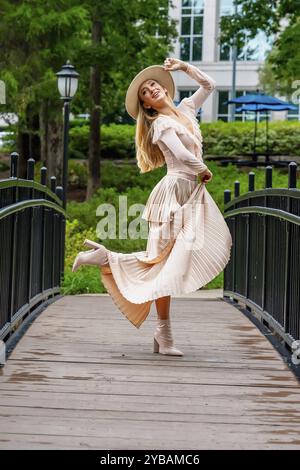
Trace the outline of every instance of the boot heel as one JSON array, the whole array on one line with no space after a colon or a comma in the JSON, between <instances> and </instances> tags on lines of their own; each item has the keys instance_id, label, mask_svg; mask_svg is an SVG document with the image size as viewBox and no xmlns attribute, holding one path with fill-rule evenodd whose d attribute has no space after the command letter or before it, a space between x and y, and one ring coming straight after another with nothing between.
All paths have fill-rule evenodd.
<instances>
[{"instance_id":1,"label":"boot heel","mask_svg":"<svg viewBox=\"0 0 300 470\"><path fill-rule=\"evenodd\" d=\"M159 344L154 337L154 348L153 352L155 353L159 353Z\"/></svg>"},{"instance_id":2,"label":"boot heel","mask_svg":"<svg viewBox=\"0 0 300 470\"><path fill-rule=\"evenodd\" d=\"M101 245L93 241L86 239L85 239L83 243L84 246L97 249L101 247Z\"/></svg>"}]
</instances>

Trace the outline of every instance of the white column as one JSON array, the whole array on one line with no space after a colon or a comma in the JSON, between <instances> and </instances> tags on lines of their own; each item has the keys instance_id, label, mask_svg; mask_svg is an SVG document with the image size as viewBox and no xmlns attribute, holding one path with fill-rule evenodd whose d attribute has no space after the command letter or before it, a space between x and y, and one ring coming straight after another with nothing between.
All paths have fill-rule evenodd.
<instances>
[{"instance_id":1,"label":"white column","mask_svg":"<svg viewBox=\"0 0 300 470\"><path fill-rule=\"evenodd\" d=\"M198 65L199 69L210 74L212 78L216 78L213 73L210 73L211 65L217 61L217 41L216 39L218 35L218 0L204 0L203 34L202 62ZM202 122L211 122L216 119L217 91L215 90L207 99L203 105L201 118Z\"/></svg>"}]
</instances>

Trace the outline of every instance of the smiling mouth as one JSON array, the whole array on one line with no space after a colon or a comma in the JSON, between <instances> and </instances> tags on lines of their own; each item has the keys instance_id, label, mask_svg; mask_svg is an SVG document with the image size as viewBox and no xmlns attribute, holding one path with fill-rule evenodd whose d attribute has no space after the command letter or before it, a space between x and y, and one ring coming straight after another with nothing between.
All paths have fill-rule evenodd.
<instances>
[{"instance_id":1,"label":"smiling mouth","mask_svg":"<svg viewBox=\"0 0 300 470\"><path fill-rule=\"evenodd\" d=\"M156 98L160 92L158 91L157 91L151 96L154 98Z\"/></svg>"}]
</instances>

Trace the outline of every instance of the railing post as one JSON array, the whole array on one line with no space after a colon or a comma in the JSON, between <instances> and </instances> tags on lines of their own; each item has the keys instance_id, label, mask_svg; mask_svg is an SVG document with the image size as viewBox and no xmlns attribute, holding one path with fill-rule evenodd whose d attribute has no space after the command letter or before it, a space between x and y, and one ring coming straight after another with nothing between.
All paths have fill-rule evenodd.
<instances>
[{"instance_id":1,"label":"railing post","mask_svg":"<svg viewBox=\"0 0 300 470\"><path fill-rule=\"evenodd\" d=\"M237 239L237 217L235 214L234 219L234 230L233 228L234 234L234 247L233 251L234 255L233 272L233 291L236 292L236 281L237 275L236 277L237 271L237 261L236 256L237 242L236 237ZM240 182L235 180L234 185L234 198L235 198L239 197L240 193ZM236 205L234 205L234 208L236 208Z\"/></svg>"},{"instance_id":2,"label":"railing post","mask_svg":"<svg viewBox=\"0 0 300 470\"><path fill-rule=\"evenodd\" d=\"M56 178L55 176L51 176L50 181L50 188L53 193L55 193L56 189Z\"/></svg>"},{"instance_id":3,"label":"railing post","mask_svg":"<svg viewBox=\"0 0 300 470\"><path fill-rule=\"evenodd\" d=\"M10 156L11 160L10 169L10 178L17 178L18 162L19 154L16 152L12 152Z\"/></svg>"},{"instance_id":4,"label":"railing post","mask_svg":"<svg viewBox=\"0 0 300 470\"><path fill-rule=\"evenodd\" d=\"M226 189L225 191L224 189L224 207L231 199L231 190ZM224 289L227 280L228 283L228 269L226 265L224 272L223 289ZM232 278L230 281L230 290L232 290ZM224 209L224 213L226 213L226 209ZM233 266L232 260L231 262L232 266ZM227 297L229 296L225 296L223 297ZM230 217L228 220L231 219Z\"/></svg>"},{"instance_id":5,"label":"railing post","mask_svg":"<svg viewBox=\"0 0 300 470\"><path fill-rule=\"evenodd\" d=\"M265 180L265 188L272 188L272 165L271 167L270 165L266 167Z\"/></svg>"},{"instance_id":6,"label":"railing post","mask_svg":"<svg viewBox=\"0 0 300 470\"><path fill-rule=\"evenodd\" d=\"M61 222L60 227L60 281L61 283L62 278L64 274L64 267L65 247L65 220L63 215L60 215ZM56 189L56 193L59 198L63 201L63 187L61 186L57 186Z\"/></svg>"},{"instance_id":7,"label":"railing post","mask_svg":"<svg viewBox=\"0 0 300 470\"><path fill-rule=\"evenodd\" d=\"M290 290L290 273L291 265L290 267L291 257L291 249L290 245L291 237L290 226L290 222L286 221L286 236L285 259L285 279L284 302L284 329L285 333L289 333L290 323L290 315L289 308L290 298L289 294ZM297 184L297 165L295 162L291 162L288 166L288 189L295 189ZM286 209L289 214L291 211L291 200L290 196L287 196L287 207Z\"/></svg>"},{"instance_id":8,"label":"railing post","mask_svg":"<svg viewBox=\"0 0 300 470\"><path fill-rule=\"evenodd\" d=\"M52 263L51 280L51 285L52 289L54 287L55 271L55 263L54 259L56 251L55 242L55 217L56 217L55 213L53 209L51 209L52 230L52 237L53 251L54 255L52 259ZM56 191L56 177L52 175L50 179L50 184L51 190L54 194Z\"/></svg>"},{"instance_id":9,"label":"railing post","mask_svg":"<svg viewBox=\"0 0 300 470\"><path fill-rule=\"evenodd\" d=\"M40 170L40 182L41 184L46 186L47 184L47 168L43 166Z\"/></svg>"},{"instance_id":10,"label":"railing post","mask_svg":"<svg viewBox=\"0 0 300 470\"><path fill-rule=\"evenodd\" d=\"M42 252L40 270L41 268L41 280L42 292L44 292L45 278L45 247L46 243L45 230L45 209L46 208L42 207L42 219L41 223L42 245ZM43 166L40 171L40 181L42 185L46 186L47 184L47 168Z\"/></svg>"},{"instance_id":11,"label":"railing post","mask_svg":"<svg viewBox=\"0 0 300 470\"><path fill-rule=\"evenodd\" d=\"M226 189L225 191L224 189L224 204L228 204L226 203L230 202L231 198L231 190Z\"/></svg>"},{"instance_id":12,"label":"railing post","mask_svg":"<svg viewBox=\"0 0 300 470\"><path fill-rule=\"evenodd\" d=\"M288 188L291 189L296 189L297 185L297 163L293 162L290 162L288 166Z\"/></svg>"},{"instance_id":13,"label":"railing post","mask_svg":"<svg viewBox=\"0 0 300 470\"><path fill-rule=\"evenodd\" d=\"M251 217L248 213L246 219L246 266L245 270L246 274L245 285L245 296L247 300L249 297L249 274L250 244L250 223ZM251 171L248 175L248 192L251 192L255 190L255 173ZM251 199L249 197L248 199L248 207L250 204ZM246 307L247 310L251 310L247 305Z\"/></svg>"},{"instance_id":14,"label":"railing post","mask_svg":"<svg viewBox=\"0 0 300 470\"><path fill-rule=\"evenodd\" d=\"M19 213L13 215L12 241L11 258L11 273L9 299L9 317L8 319L10 323L13 316L14 310L15 293L16 275L16 261L17 239L17 228ZM11 157L10 176L12 178L17 178L18 170L18 163L19 153L14 152L9 156ZM19 196L18 186L16 185L14 188L13 203L18 202Z\"/></svg>"},{"instance_id":15,"label":"railing post","mask_svg":"<svg viewBox=\"0 0 300 470\"><path fill-rule=\"evenodd\" d=\"M27 161L27 180L29 180L33 181L34 179L34 170L35 160L33 158L29 158Z\"/></svg>"},{"instance_id":16,"label":"railing post","mask_svg":"<svg viewBox=\"0 0 300 470\"><path fill-rule=\"evenodd\" d=\"M34 213L34 208L28 208L27 210L29 214L30 227L29 240L29 252L28 275L28 304L30 304L31 297L32 277L32 266L33 248L34 250L33 243L33 235ZM32 157L27 160L27 180L34 181L34 169L35 161ZM30 187L29 191L28 200L32 200L34 196L34 189Z\"/></svg>"},{"instance_id":17,"label":"railing post","mask_svg":"<svg viewBox=\"0 0 300 470\"><path fill-rule=\"evenodd\" d=\"M266 286L266 261L267 239L267 216L264 215L262 224L263 226L263 244L262 267L262 311L266 310L265 309ZM265 175L265 189L270 188L272 188L272 166L268 165L265 169L266 170ZM268 198L266 195L264 198L264 207L268 207Z\"/></svg>"}]
</instances>

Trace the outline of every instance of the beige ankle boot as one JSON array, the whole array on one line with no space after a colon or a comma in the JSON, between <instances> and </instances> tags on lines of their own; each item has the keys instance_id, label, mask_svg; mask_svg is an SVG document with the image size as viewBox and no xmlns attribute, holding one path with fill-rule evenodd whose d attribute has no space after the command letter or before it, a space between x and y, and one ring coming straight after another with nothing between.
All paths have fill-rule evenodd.
<instances>
[{"instance_id":1,"label":"beige ankle boot","mask_svg":"<svg viewBox=\"0 0 300 470\"><path fill-rule=\"evenodd\" d=\"M171 329L170 319L165 320L157 319L157 328L154 334L154 353L158 353L166 355L170 355L183 356L183 352L174 347Z\"/></svg>"},{"instance_id":2,"label":"beige ankle boot","mask_svg":"<svg viewBox=\"0 0 300 470\"><path fill-rule=\"evenodd\" d=\"M72 272L74 272L82 265L96 265L100 266L104 265L108 263L108 258L107 254L108 250L102 245L98 245L101 247L99 248L86 251L79 252L75 259L74 264L73 262Z\"/></svg>"}]
</instances>

